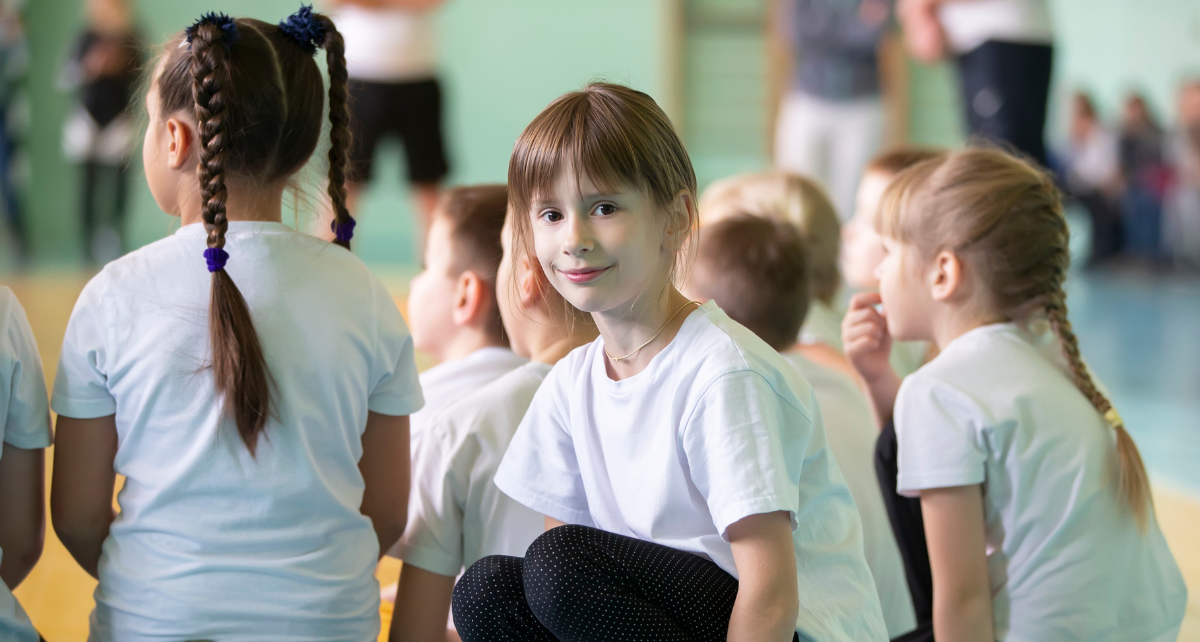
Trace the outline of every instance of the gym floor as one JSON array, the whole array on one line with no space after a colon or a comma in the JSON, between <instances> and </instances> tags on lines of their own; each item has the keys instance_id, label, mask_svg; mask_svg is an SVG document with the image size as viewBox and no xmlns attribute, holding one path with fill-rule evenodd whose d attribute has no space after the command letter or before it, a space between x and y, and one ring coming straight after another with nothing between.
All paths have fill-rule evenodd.
<instances>
[{"instance_id":1,"label":"gym floor","mask_svg":"<svg viewBox=\"0 0 1200 642\"><path fill-rule=\"evenodd\" d=\"M1111 392L1138 443L1152 478L1158 520L1189 585L1190 600L1180 641L1200 642L1200 537L1200 443L1200 332L1200 279L1127 272L1075 276L1068 293L1071 316L1089 363ZM48 642L85 641L95 581L84 573L48 528L44 557L15 593ZM53 381L61 342L72 307L89 275L78 273L40 273L6 280L25 307L41 351L48 381ZM382 584L396 581L400 563L385 558L377 573ZM398 275L386 278L402 311L408 280ZM380 639L385 641L391 605L380 605L384 623Z\"/></svg>"}]
</instances>

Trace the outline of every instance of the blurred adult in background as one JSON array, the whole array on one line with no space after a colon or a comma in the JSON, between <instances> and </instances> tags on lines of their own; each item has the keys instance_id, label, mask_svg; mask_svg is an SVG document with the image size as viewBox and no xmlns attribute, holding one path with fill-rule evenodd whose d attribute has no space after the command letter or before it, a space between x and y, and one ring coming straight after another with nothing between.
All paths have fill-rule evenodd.
<instances>
[{"instance_id":1,"label":"blurred adult in background","mask_svg":"<svg viewBox=\"0 0 1200 642\"><path fill-rule=\"evenodd\" d=\"M1093 101L1087 93L1075 93L1072 100L1068 142L1062 158L1067 193L1086 209L1092 220L1092 245L1089 264L1098 264L1116 255L1121 250L1121 181L1118 137L1099 120Z\"/></svg>"},{"instance_id":2,"label":"blurred adult in background","mask_svg":"<svg viewBox=\"0 0 1200 642\"><path fill-rule=\"evenodd\" d=\"M776 163L780 168L816 179L829 192L841 219L846 220L852 215L856 189L865 166L881 145L885 125L880 56L881 46L893 22L894 0L781 0L778 21L780 34L789 45L790 61L789 85L780 109L776 133L775 151Z\"/></svg>"},{"instance_id":3,"label":"blurred adult in background","mask_svg":"<svg viewBox=\"0 0 1200 642\"><path fill-rule=\"evenodd\" d=\"M1134 93L1127 97L1123 106L1120 134L1120 163L1124 189L1122 199L1124 244L1126 251L1133 255L1154 261L1162 260L1162 211L1167 188L1170 182L1170 169L1166 161L1166 136L1141 95Z\"/></svg>"},{"instance_id":4,"label":"blurred adult in background","mask_svg":"<svg viewBox=\"0 0 1200 642\"><path fill-rule=\"evenodd\" d=\"M76 41L60 77L60 87L77 92L78 103L64 124L63 151L67 159L81 166L81 215L85 258L91 263L110 260L124 253L124 224L127 202L129 162L137 139L137 123L130 112L131 102L141 65L141 52L130 5L124 0L85 0L86 25Z\"/></svg>"},{"instance_id":5,"label":"blurred adult in background","mask_svg":"<svg viewBox=\"0 0 1200 642\"><path fill-rule=\"evenodd\" d=\"M25 0L0 0L0 199L8 225L17 264L23 264L28 254L28 238L21 205L13 179L13 161L16 155L18 134L12 115L28 67L29 53L21 16Z\"/></svg>"},{"instance_id":6,"label":"blurred adult in background","mask_svg":"<svg viewBox=\"0 0 1200 642\"><path fill-rule=\"evenodd\" d=\"M952 54L956 61L967 125L971 135L1009 145L1043 165L1047 162L1044 133L1053 55L1053 31L1047 0L900 0L899 12L909 50L917 60L932 64Z\"/></svg>"},{"instance_id":7,"label":"blurred adult in background","mask_svg":"<svg viewBox=\"0 0 1200 642\"><path fill-rule=\"evenodd\" d=\"M1170 140L1169 156L1175 171L1175 180L1168 192L1164 215L1164 236L1168 240L1167 247L1174 259L1183 264L1200 268L1200 78L1194 78L1184 83L1180 90L1178 100L1178 125Z\"/></svg>"},{"instance_id":8,"label":"blurred adult in background","mask_svg":"<svg viewBox=\"0 0 1200 642\"><path fill-rule=\"evenodd\" d=\"M408 176L415 197L422 239L438 200L440 183L449 171L442 125L443 95L436 73L436 54L433 12L444 0L329 0L334 7L335 21L345 40L347 68L350 80L352 144L348 208L355 211L361 191L372 177L373 159L377 143L389 135L398 135L404 147Z\"/></svg>"}]
</instances>

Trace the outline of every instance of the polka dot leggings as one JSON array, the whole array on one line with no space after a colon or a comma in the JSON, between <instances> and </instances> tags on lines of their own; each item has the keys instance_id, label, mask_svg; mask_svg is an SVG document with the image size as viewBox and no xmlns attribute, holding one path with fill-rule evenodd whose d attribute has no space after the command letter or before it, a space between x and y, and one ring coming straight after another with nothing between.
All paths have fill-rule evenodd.
<instances>
[{"instance_id":1,"label":"polka dot leggings","mask_svg":"<svg viewBox=\"0 0 1200 642\"><path fill-rule=\"evenodd\" d=\"M529 548L525 557L489 556L471 565L454 588L452 605L455 626L464 642L530 641L595 642L605 641L724 642L739 582L712 562L694 554L584 526L568 525L543 533Z\"/></svg>"}]
</instances>

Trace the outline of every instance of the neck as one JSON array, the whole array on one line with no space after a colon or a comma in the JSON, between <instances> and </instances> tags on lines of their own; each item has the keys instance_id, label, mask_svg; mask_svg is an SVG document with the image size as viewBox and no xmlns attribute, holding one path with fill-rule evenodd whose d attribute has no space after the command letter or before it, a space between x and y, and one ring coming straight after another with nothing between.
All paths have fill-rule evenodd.
<instances>
[{"instance_id":1,"label":"neck","mask_svg":"<svg viewBox=\"0 0 1200 642\"><path fill-rule=\"evenodd\" d=\"M231 181L227 179L226 190L226 217L228 221L249 221L282 222L282 206L283 192L286 186L286 181L279 181L275 184L264 187L260 186L251 186L241 181ZM195 191L181 207L181 224L185 226L195 223L203 222L202 207L199 192Z\"/></svg>"},{"instance_id":2,"label":"neck","mask_svg":"<svg viewBox=\"0 0 1200 642\"><path fill-rule=\"evenodd\" d=\"M668 345L678 332L688 314L686 305L689 301L670 283L656 296L647 296L636 301L629 307L623 307L592 315L600 334L604 338L605 350L613 357L624 357L620 360L608 358L608 375L617 380L632 376L644 370L651 360Z\"/></svg>"},{"instance_id":3,"label":"neck","mask_svg":"<svg viewBox=\"0 0 1200 642\"><path fill-rule=\"evenodd\" d=\"M576 327L570 330L565 329L560 332L546 332L536 333L529 341L529 357L531 361L554 365L571 351L594 340L597 334L590 326Z\"/></svg>"},{"instance_id":4,"label":"neck","mask_svg":"<svg viewBox=\"0 0 1200 642\"><path fill-rule=\"evenodd\" d=\"M955 339L970 331L983 326L1002 322L1005 320L995 313L965 308L950 308L945 310L945 314L940 315L932 320L931 335L928 340L932 341L940 352Z\"/></svg>"}]
</instances>

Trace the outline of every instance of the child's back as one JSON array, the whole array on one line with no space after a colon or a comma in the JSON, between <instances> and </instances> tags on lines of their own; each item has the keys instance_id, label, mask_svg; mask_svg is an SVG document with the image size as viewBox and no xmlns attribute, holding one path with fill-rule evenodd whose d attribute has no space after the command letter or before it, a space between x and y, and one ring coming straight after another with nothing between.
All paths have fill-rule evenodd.
<instances>
[{"instance_id":1,"label":"child's back","mask_svg":"<svg viewBox=\"0 0 1200 642\"><path fill-rule=\"evenodd\" d=\"M85 289L71 318L55 387L54 410L69 417L115 415L119 439L115 470L127 478L118 498L121 508L101 558L93 629L107 632L105 639L134 639L133 632L191 639L229 632L278 640L366 638L377 625L375 566L379 546L370 520L360 512L365 484L358 468L368 411L404 416L420 406L410 339L394 303L380 282L349 251L275 223L231 222L226 237L228 252L237 258L227 268L249 305L272 377L273 411L253 457L221 410L208 364L209 275L199 264L205 243L205 227L193 224L106 267Z\"/></svg>"},{"instance_id":2,"label":"child's back","mask_svg":"<svg viewBox=\"0 0 1200 642\"><path fill-rule=\"evenodd\" d=\"M902 461L898 489L914 496L916 489L986 483L985 518L996 639L1174 640L1186 601L1186 588L1154 519L1143 534L1112 486L1117 472L1113 431L1070 379L1057 341L1050 335L1037 336L1015 323L980 326L952 342L937 358L903 381L894 416Z\"/></svg>"}]
</instances>

